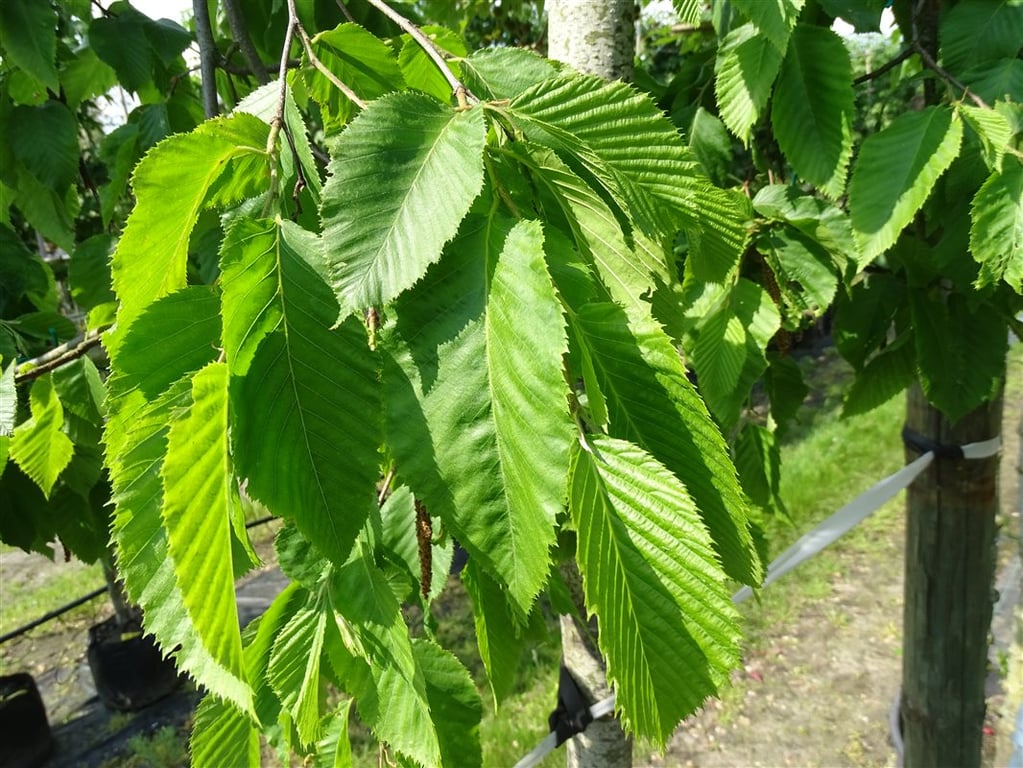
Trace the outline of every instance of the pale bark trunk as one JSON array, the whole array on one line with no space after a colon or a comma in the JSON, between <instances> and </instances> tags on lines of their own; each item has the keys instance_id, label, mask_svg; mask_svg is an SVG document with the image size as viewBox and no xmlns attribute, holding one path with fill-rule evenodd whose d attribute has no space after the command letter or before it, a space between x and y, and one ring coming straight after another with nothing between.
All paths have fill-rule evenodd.
<instances>
[{"instance_id":1,"label":"pale bark trunk","mask_svg":"<svg viewBox=\"0 0 1023 768\"><path fill-rule=\"evenodd\" d=\"M596 75L608 80L631 80L633 69L637 7L635 0L548 0L548 56L571 66L580 72ZM591 722L584 733L576 735L565 744L567 768L629 768L632 764L632 739L624 734L620 721L612 716ZM604 660L591 641L597 636L597 623L591 618L584 631L573 617L564 616L561 620L563 654L565 665L591 705L609 696ZM581 580L577 569L571 568L563 572L583 615Z\"/></svg>"}]
</instances>

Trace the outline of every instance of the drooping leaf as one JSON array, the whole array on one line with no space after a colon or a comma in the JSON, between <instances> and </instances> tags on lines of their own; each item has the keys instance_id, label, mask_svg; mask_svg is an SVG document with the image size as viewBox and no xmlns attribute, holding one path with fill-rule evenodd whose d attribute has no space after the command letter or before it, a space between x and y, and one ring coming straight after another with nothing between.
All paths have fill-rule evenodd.
<instances>
[{"instance_id":1,"label":"drooping leaf","mask_svg":"<svg viewBox=\"0 0 1023 768\"><path fill-rule=\"evenodd\" d=\"M496 707L511 693L517 680L518 663L524 649L521 628L500 585L470 559L463 572L463 581L472 603L473 614L477 645L485 668Z\"/></svg>"},{"instance_id":2,"label":"drooping leaf","mask_svg":"<svg viewBox=\"0 0 1023 768\"><path fill-rule=\"evenodd\" d=\"M906 286L898 277L885 273L869 273L852 285L848 293L840 292L836 300L834 339L840 354L858 370L862 368L868 359L887 338L897 311L904 300Z\"/></svg>"},{"instance_id":3,"label":"drooping leaf","mask_svg":"<svg viewBox=\"0 0 1023 768\"><path fill-rule=\"evenodd\" d=\"M805 319L819 317L830 306L838 285L838 275L830 254L813 239L793 229L784 227L772 229L756 239L756 246L764 254L777 283L788 314L786 326L794 330L801 328Z\"/></svg>"},{"instance_id":4,"label":"drooping leaf","mask_svg":"<svg viewBox=\"0 0 1023 768\"><path fill-rule=\"evenodd\" d=\"M974 93L990 103L1004 98L1006 94L1018 94L1023 92L1023 60L1016 58L1003 58L996 61L970 69L963 76L963 82Z\"/></svg>"},{"instance_id":5,"label":"drooping leaf","mask_svg":"<svg viewBox=\"0 0 1023 768\"><path fill-rule=\"evenodd\" d=\"M462 76L467 87L480 98L496 100L513 98L534 85L556 77L559 71L558 63L521 48L507 47L496 47L476 50L466 59L462 61Z\"/></svg>"},{"instance_id":6,"label":"drooping leaf","mask_svg":"<svg viewBox=\"0 0 1023 768\"><path fill-rule=\"evenodd\" d=\"M709 178L718 186L727 186L733 160L733 140L722 120L701 106L697 109L688 132L690 148L700 161Z\"/></svg>"},{"instance_id":7,"label":"drooping leaf","mask_svg":"<svg viewBox=\"0 0 1023 768\"><path fill-rule=\"evenodd\" d=\"M701 20L702 10L702 4L697 0L673 0L673 5L682 23L696 25Z\"/></svg>"},{"instance_id":8,"label":"drooping leaf","mask_svg":"<svg viewBox=\"0 0 1023 768\"><path fill-rule=\"evenodd\" d=\"M172 422L167 438L167 455L162 467L164 490L163 518L171 557L184 604L204 645L222 669L236 677L241 691L246 688L234 585L231 530L232 508L240 503L233 478L228 450L228 369L224 363L211 363L192 378L191 403L186 413Z\"/></svg>"},{"instance_id":9,"label":"drooping leaf","mask_svg":"<svg viewBox=\"0 0 1023 768\"><path fill-rule=\"evenodd\" d=\"M721 118L732 132L748 146L752 129L765 111L773 83L779 72L783 58L777 47L764 35L757 34L756 29L752 24L746 24L731 31L721 43L716 64L715 92Z\"/></svg>"},{"instance_id":10,"label":"drooping leaf","mask_svg":"<svg viewBox=\"0 0 1023 768\"><path fill-rule=\"evenodd\" d=\"M793 186L776 184L763 187L753 199L753 206L757 213L771 220L788 223L827 249L844 273L845 259L852 257L860 270L866 263L858 250L848 215L836 206L820 198L804 194Z\"/></svg>"},{"instance_id":11,"label":"drooping leaf","mask_svg":"<svg viewBox=\"0 0 1023 768\"><path fill-rule=\"evenodd\" d=\"M63 432L64 418L63 409L54 389L51 375L47 374L35 379L30 390L30 405L31 417L14 428L9 451L10 458L39 486L45 496L49 498L57 479L71 460L74 449L73 441Z\"/></svg>"},{"instance_id":12,"label":"drooping leaf","mask_svg":"<svg viewBox=\"0 0 1023 768\"><path fill-rule=\"evenodd\" d=\"M238 768L257 768L260 764L260 747L259 732L250 718L229 704L207 693L197 707L193 725L192 735L189 741L189 754L193 768L221 768L228 765Z\"/></svg>"},{"instance_id":13,"label":"drooping leaf","mask_svg":"<svg viewBox=\"0 0 1023 768\"><path fill-rule=\"evenodd\" d=\"M305 607L294 614L276 637L269 659L267 680L280 699L283 708L290 713L303 746L311 746L319 738L320 710L320 664L328 617L326 606L313 604Z\"/></svg>"},{"instance_id":14,"label":"drooping leaf","mask_svg":"<svg viewBox=\"0 0 1023 768\"><path fill-rule=\"evenodd\" d=\"M748 214L744 201L711 184L673 126L650 99L620 81L609 83L592 76L572 74L539 84L516 96L502 112L533 141L555 149L569 165L595 178L637 228L654 241L663 241L685 228L695 256L711 263L735 263L745 244Z\"/></svg>"},{"instance_id":15,"label":"drooping leaf","mask_svg":"<svg viewBox=\"0 0 1023 768\"><path fill-rule=\"evenodd\" d=\"M242 221L232 231L224 257L225 349L231 369L245 374L232 382L232 430L237 473L248 480L248 492L278 515L294 520L301 531L335 562L344 562L375 498L374 487L379 474L373 449L381 443L376 361L368 346L365 327L354 317L335 330L329 328L337 317L337 305L324 277L318 237L289 222ZM338 461L344 461L344 472L338 472Z\"/></svg>"},{"instance_id":16,"label":"drooping leaf","mask_svg":"<svg viewBox=\"0 0 1023 768\"><path fill-rule=\"evenodd\" d=\"M349 721L354 704L354 700L349 700L333 713L327 715L323 728L324 734L317 744L312 768L347 768L353 764L351 745L349 734Z\"/></svg>"},{"instance_id":17,"label":"drooping leaf","mask_svg":"<svg viewBox=\"0 0 1023 768\"><path fill-rule=\"evenodd\" d=\"M482 715L482 707L479 695L467 670L455 656L435 643L427 640L418 640L413 642L413 650L416 662L424 677L426 695L433 721L436 726L442 765L482 766L482 754L479 729Z\"/></svg>"},{"instance_id":18,"label":"drooping leaf","mask_svg":"<svg viewBox=\"0 0 1023 768\"><path fill-rule=\"evenodd\" d=\"M84 101L106 93L117 85L117 76L115 71L98 57L95 51L90 47L79 49L73 59L63 63L59 74L61 87L71 109L76 110Z\"/></svg>"},{"instance_id":19,"label":"drooping leaf","mask_svg":"<svg viewBox=\"0 0 1023 768\"><path fill-rule=\"evenodd\" d=\"M735 610L725 588L725 578L708 534L685 486L652 456L626 441L594 436L586 449L574 446L570 482L570 510L578 535L577 553L588 610L599 617L599 644L607 662L608 678L613 682L624 726L662 745L679 721L713 694L739 659Z\"/></svg>"},{"instance_id":20,"label":"drooping leaf","mask_svg":"<svg viewBox=\"0 0 1023 768\"><path fill-rule=\"evenodd\" d=\"M752 21L758 32L766 37L783 55L786 51L789 39L804 4L806 0L734 0L735 7Z\"/></svg>"},{"instance_id":21,"label":"drooping leaf","mask_svg":"<svg viewBox=\"0 0 1023 768\"><path fill-rule=\"evenodd\" d=\"M411 594L407 599L411 602L419 599L422 593L422 563L417 532L417 520L414 497L405 485L394 491L380 508L380 536L377 545L387 562L403 570L412 585ZM450 536L443 542L432 542L430 547L431 587L426 598L427 602L437 597L446 586L452 560L453 548Z\"/></svg>"},{"instance_id":22,"label":"drooping leaf","mask_svg":"<svg viewBox=\"0 0 1023 768\"><path fill-rule=\"evenodd\" d=\"M758 583L761 571L752 549L745 504L721 435L687 377L677 350L655 321L628 317L620 308L609 304L594 304L574 310L573 328L588 352L600 392L606 402L610 435L637 443L678 476L687 487L710 533L728 575L745 583Z\"/></svg>"},{"instance_id":23,"label":"drooping leaf","mask_svg":"<svg viewBox=\"0 0 1023 768\"><path fill-rule=\"evenodd\" d=\"M56 53L57 14L50 3L33 0L5 0L0 6L0 45L12 62L55 93L60 92L55 61Z\"/></svg>"},{"instance_id":24,"label":"drooping leaf","mask_svg":"<svg viewBox=\"0 0 1023 768\"><path fill-rule=\"evenodd\" d=\"M899 115L888 127L866 139L855 164L849 190L849 206L855 236L867 264L896 242L900 232L912 219L928 197L935 183L958 155L962 133L962 123L949 108L929 107L923 110Z\"/></svg>"},{"instance_id":25,"label":"drooping leaf","mask_svg":"<svg viewBox=\"0 0 1023 768\"><path fill-rule=\"evenodd\" d=\"M1023 294L1023 163L1014 157L1005 161L1004 170L991 176L974 197L971 209L970 251L981 266L977 287L981 288L1004 280L1016 293Z\"/></svg>"},{"instance_id":26,"label":"drooping leaf","mask_svg":"<svg viewBox=\"0 0 1023 768\"><path fill-rule=\"evenodd\" d=\"M427 276L421 291L397 304L398 323L384 339L390 357L385 361L384 381L388 396L388 440L396 457L399 475L491 574L507 585L513 601L524 615L547 578L549 548L554 542L554 519L563 505L567 450L573 429L567 406L562 364L566 343L560 304L542 258L543 233L537 223L525 221L513 227L503 220L475 220Z\"/></svg>"},{"instance_id":27,"label":"drooping leaf","mask_svg":"<svg viewBox=\"0 0 1023 768\"><path fill-rule=\"evenodd\" d=\"M856 377L845 396L842 413L844 417L852 416L870 411L903 392L916 380L916 359L913 345L906 338L897 343L890 345L869 360L857 373Z\"/></svg>"},{"instance_id":28,"label":"drooping leaf","mask_svg":"<svg viewBox=\"0 0 1023 768\"><path fill-rule=\"evenodd\" d=\"M834 199L842 194L852 150L853 94L850 58L844 43L833 30L809 25L799 25L795 29L778 77L772 104L772 126L779 145L797 174Z\"/></svg>"},{"instance_id":29,"label":"drooping leaf","mask_svg":"<svg viewBox=\"0 0 1023 768\"><path fill-rule=\"evenodd\" d=\"M150 151L137 167L133 177L134 193L137 201L113 257L112 265L113 283L120 302L118 325L122 333L149 303L184 286L189 240L200 211L211 205L224 206L258 194L267 182L266 145L268 126L253 115L241 114L206 122L191 133L172 136Z\"/></svg>"},{"instance_id":30,"label":"drooping leaf","mask_svg":"<svg viewBox=\"0 0 1023 768\"><path fill-rule=\"evenodd\" d=\"M780 495L781 483L781 461L780 448L774 432L768 428L751 422L746 422L741 428L735 444L735 464L741 480L743 489L753 503L764 509L777 509L786 515L785 507Z\"/></svg>"},{"instance_id":31,"label":"drooping leaf","mask_svg":"<svg viewBox=\"0 0 1023 768\"><path fill-rule=\"evenodd\" d=\"M973 0L972 2L956 4L943 14L939 30L942 65L952 72L957 72L998 60L1015 58L1023 46L1023 7L1017 3L994 0Z\"/></svg>"},{"instance_id":32,"label":"drooping leaf","mask_svg":"<svg viewBox=\"0 0 1023 768\"><path fill-rule=\"evenodd\" d=\"M421 278L429 265L437 261L446 242L452 238L482 187L485 127L481 108L457 111L422 94L400 93L375 100L343 133L335 147L322 202L323 233L332 282L344 315L391 301Z\"/></svg>"},{"instance_id":33,"label":"drooping leaf","mask_svg":"<svg viewBox=\"0 0 1023 768\"><path fill-rule=\"evenodd\" d=\"M79 156L78 126L74 116L65 105L55 100L49 100L38 106L18 106L5 119L6 141L15 155L41 184L63 195L78 173Z\"/></svg>"},{"instance_id":34,"label":"drooping leaf","mask_svg":"<svg viewBox=\"0 0 1023 768\"><path fill-rule=\"evenodd\" d=\"M992 397L997 390L1004 372L1007 343L1004 322L995 312L973 310L964 296L955 294L945 297L920 291L909 291L920 384L928 400L954 422Z\"/></svg>"},{"instance_id":35,"label":"drooping leaf","mask_svg":"<svg viewBox=\"0 0 1023 768\"><path fill-rule=\"evenodd\" d=\"M70 258L68 279L72 297L77 305L84 310L89 310L99 305L117 299L112 289L109 259L115 245L113 237L106 234L100 234L78 243Z\"/></svg>"},{"instance_id":36,"label":"drooping leaf","mask_svg":"<svg viewBox=\"0 0 1023 768\"><path fill-rule=\"evenodd\" d=\"M88 37L91 45L101 59L116 70L119 80L129 90L138 92L152 82L157 64L169 65L192 41L191 35L178 24L167 19L153 20L126 3L118 3L115 13L98 17L92 20L88 29Z\"/></svg>"},{"instance_id":37,"label":"drooping leaf","mask_svg":"<svg viewBox=\"0 0 1023 768\"><path fill-rule=\"evenodd\" d=\"M973 130L980 140L985 161L990 171L1000 170L1005 149L1009 146L1012 139L1013 131L1007 116L997 109L986 109L965 105L959 105L959 111L965 121Z\"/></svg>"}]
</instances>

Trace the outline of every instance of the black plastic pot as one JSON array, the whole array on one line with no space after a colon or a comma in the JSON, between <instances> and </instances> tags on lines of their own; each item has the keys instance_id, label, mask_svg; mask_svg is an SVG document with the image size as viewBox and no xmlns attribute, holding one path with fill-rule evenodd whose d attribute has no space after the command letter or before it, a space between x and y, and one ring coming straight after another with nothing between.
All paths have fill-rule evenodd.
<instances>
[{"instance_id":1,"label":"black plastic pot","mask_svg":"<svg viewBox=\"0 0 1023 768\"><path fill-rule=\"evenodd\" d=\"M90 628L87 658L98 695L105 706L117 711L137 711L169 695L180 685L181 679L172 661L164 658L152 638L141 634L141 622L133 621L123 626L113 617Z\"/></svg>"},{"instance_id":2,"label":"black plastic pot","mask_svg":"<svg viewBox=\"0 0 1023 768\"><path fill-rule=\"evenodd\" d=\"M35 768L44 764L52 751L53 739L43 702L32 676L25 672L8 676L0 677L0 766L7 768Z\"/></svg>"}]
</instances>

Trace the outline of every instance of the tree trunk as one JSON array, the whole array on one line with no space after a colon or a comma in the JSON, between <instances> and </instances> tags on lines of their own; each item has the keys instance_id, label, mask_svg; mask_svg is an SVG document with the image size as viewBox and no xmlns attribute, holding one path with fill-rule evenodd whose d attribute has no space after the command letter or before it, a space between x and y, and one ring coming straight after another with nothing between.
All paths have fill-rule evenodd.
<instances>
[{"instance_id":1,"label":"tree trunk","mask_svg":"<svg viewBox=\"0 0 1023 768\"><path fill-rule=\"evenodd\" d=\"M635 54L637 0L548 0L548 56L569 65L582 72L599 76L607 80L631 79ZM632 764L632 740L625 735L618 718L607 717L592 722L584 732L566 742L568 768L629 768ZM611 695L606 680L606 665L591 640L597 636L596 622L591 618L584 632L573 617L563 616L561 622L563 657L566 666L591 705ZM563 570L566 580L583 616L582 587L578 570L573 567Z\"/></svg>"},{"instance_id":2,"label":"tree trunk","mask_svg":"<svg viewBox=\"0 0 1023 768\"><path fill-rule=\"evenodd\" d=\"M985 711L985 684L995 562L995 519L998 503L997 484L998 456L987 459L936 459L908 490L907 511L902 697L901 702L905 765L909 768L946 765L967 768L980 765L983 718ZM952 424L927 403L917 384L908 392L907 428L942 445L953 446L990 439L1000 434L1002 403L1000 396Z\"/></svg>"}]
</instances>

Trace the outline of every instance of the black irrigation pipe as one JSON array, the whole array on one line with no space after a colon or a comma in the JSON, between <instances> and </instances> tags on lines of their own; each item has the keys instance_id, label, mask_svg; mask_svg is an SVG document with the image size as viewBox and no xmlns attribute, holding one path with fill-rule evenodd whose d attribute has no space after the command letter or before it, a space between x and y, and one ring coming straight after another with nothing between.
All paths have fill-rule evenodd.
<instances>
[{"instance_id":1,"label":"black irrigation pipe","mask_svg":"<svg viewBox=\"0 0 1023 768\"><path fill-rule=\"evenodd\" d=\"M92 600L107 592L107 587L103 586L60 607L51 611L32 621L7 633L0 636L0 645L16 638ZM267 523L275 519L273 515L262 518L246 523L246 528L250 529Z\"/></svg>"}]
</instances>

